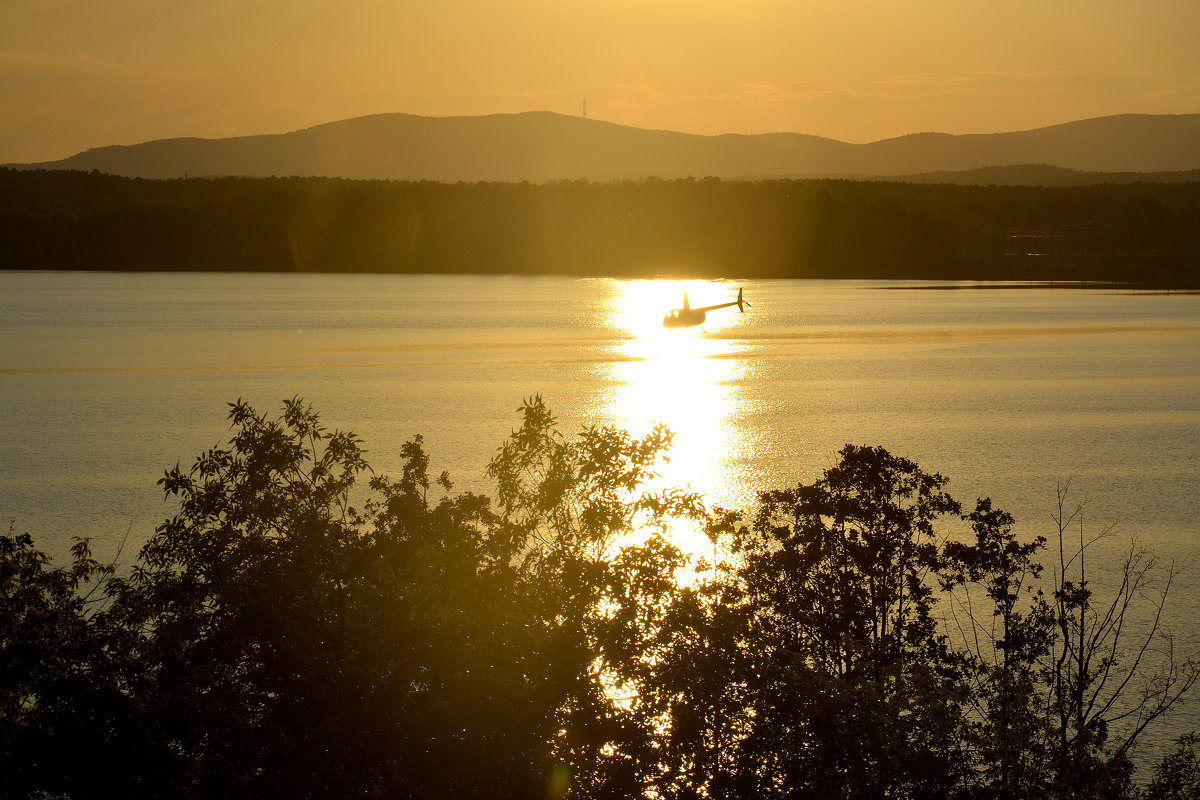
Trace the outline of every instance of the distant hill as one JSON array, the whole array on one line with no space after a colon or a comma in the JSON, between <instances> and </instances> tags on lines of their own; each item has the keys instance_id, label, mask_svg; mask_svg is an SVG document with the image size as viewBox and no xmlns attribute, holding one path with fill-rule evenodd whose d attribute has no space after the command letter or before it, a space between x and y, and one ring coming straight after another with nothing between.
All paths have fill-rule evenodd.
<instances>
[{"instance_id":1,"label":"distant hill","mask_svg":"<svg viewBox=\"0 0 1200 800\"><path fill-rule=\"evenodd\" d=\"M1046 182L1050 173L1037 164L1058 169L1057 180L1070 176L1062 171L1117 173L1168 173L1200 169L1200 115L1115 115L1020 132L968 135L921 133L865 144L854 144L798 133L705 136L637 128L547 112L466 117L425 117L403 114L374 115L325 124L290 133L217 139L181 138L91 149L60 161L6 165L15 168L70 169L149 178L196 176L323 176L362 179L533 182L583 178L595 180L698 177L738 178L877 177L973 182L988 179L986 171L971 178L953 173L1023 166L992 182Z\"/></svg>"},{"instance_id":2,"label":"distant hill","mask_svg":"<svg viewBox=\"0 0 1200 800\"><path fill-rule=\"evenodd\" d=\"M1042 164L1024 164L981 168L972 170L927 172L914 175L896 176L888 179L901 182L934 184L943 183L970 186L1083 186L1103 184L1162 183L1191 183L1200 182L1200 169L1165 172L1087 172Z\"/></svg>"}]
</instances>

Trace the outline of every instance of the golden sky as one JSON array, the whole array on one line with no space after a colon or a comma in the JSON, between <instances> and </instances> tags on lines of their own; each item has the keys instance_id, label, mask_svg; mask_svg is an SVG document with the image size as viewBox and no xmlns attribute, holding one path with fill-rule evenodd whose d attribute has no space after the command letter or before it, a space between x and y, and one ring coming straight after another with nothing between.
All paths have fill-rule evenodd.
<instances>
[{"instance_id":1,"label":"golden sky","mask_svg":"<svg viewBox=\"0 0 1200 800\"><path fill-rule=\"evenodd\" d=\"M364 114L394 112L439 116L547 110L578 115L586 97L589 117L628 125L705 134L795 131L860 143L920 131L974 133L1019 130L1114 113L1200 113L1200 0L909 0L903 3L850 0L76 0L0 0L0 162L57 159L90 147L178 136L218 137L283 132Z\"/></svg>"}]
</instances>

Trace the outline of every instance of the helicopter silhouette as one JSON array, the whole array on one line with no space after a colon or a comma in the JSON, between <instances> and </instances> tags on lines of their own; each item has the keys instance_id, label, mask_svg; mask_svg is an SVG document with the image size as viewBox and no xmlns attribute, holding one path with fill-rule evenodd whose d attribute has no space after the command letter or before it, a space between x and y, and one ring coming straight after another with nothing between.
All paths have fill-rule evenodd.
<instances>
[{"instance_id":1,"label":"helicopter silhouette","mask_svg":"<svg viewBox=\"0 0 1200 800\"><path fill-rule=\"evenodd\" d=\"M737 299L727 303L695 308L691 308L686 290L684 292L683 307L672 310L665 315L662 321L663 328L681 328L697 326L704 323L707 312L734 306L738 306L739 312L744 313L744 308L751 305L743 300L743 290L739 287Z\"/></svg>"}]
</instances>

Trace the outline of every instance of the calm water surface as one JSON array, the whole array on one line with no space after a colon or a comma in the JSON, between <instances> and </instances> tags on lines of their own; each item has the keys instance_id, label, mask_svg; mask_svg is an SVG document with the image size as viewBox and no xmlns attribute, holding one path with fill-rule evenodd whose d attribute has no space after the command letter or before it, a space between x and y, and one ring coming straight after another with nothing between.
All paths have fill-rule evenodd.
<instances>
[{"instance_id":1,"label":"calm water surface","mask_svg":"<svg viewBox=\"0 0 1200 800\"><path fill-rule=\"evenodd\" d=\"M458 489L490 490L482 470L518 419L515 410L525 396L542 393L569 433L588 423L613 423L642 434L657 420L669 424L678 437L662 481L703 492L713 504L750 510L757 490L813 480L845 443L880 444L952 479L949 488L965 505L984 494L1015 514L1024 535L1048 534L1056 484L1072 476L1075 497L1089 499L1084 522L1097 528L1111 520L1189 570L1176 589L1172 623L1188 653L1200 649L1200 296L1018 287L968 289L925 283L758 281L735 283L503 277L36 273L0 272L0 515L61 554L75 535L93 536L99 555L110 555L128 531L132 551L172 509L154 483L164 470L227 438L226 403L240 397L271 412L295 394L311 401L331 427L352 428L364 439L376 471L396 472L402 442L422 433L435 471L449 469ZM702 330L664 331L658 320L678 304L686 284L694 306L728 301L742 284L752 309L714 312Z\"/></svg>"}]
</instances>

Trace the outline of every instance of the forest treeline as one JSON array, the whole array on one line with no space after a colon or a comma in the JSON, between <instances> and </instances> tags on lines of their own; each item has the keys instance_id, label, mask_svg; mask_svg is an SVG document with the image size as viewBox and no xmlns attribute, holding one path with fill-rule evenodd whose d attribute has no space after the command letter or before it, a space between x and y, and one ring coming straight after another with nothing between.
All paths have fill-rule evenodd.
<instances>
[{"instance_id":1,"label":"forest treeline","mask_svg":"<svg viewBox=\"0 0 1200 800\"><path fill-rule=\"evenodd\" d=\"M95 172L0 170L0 269L219 270L357 272L500 273L630 276L669 274L758 277L1113 281L1164 287L1200 286L1200 183L1147 183L1060 187L931 185L839 180L724 181L715 179L594 183L440 183L301 178L130 179Z\"/></svg>"},{"instance_id":2,"label":"forest treeline","mask_svg":"<svg viewBox=\"0 0 1200 800\"><path fill-rule=\"evenodd\" d=\"M1197 664L1171 647L1158 621L1174 574L1138 548L1110 569L1111 592L1096 591L1088 539L1076 540L1077 515L1062 492L1052 537L1018 538L1012 517L984 499L965 509L946 492L947 480L881 448L848 446L816 482L765 492L750 516L706 507L694 494L645 488L672 436L660 426L641 438L604 426L565 436L540 398L531 398L488 468L496 498L454 491L448 475L433 478L420 436L403 445L399 476L374 474L355 435L325 429L312 409L294 399L274 419L240 402L231 404L232 438L159 481L179 511L159 527L127 571L96 562L81 539L69 564L55 567L26 534L0 536L0 794L7 797L563 798L1195 798L1200 787L1195 735L1184 736L1138 788L1129 759L1140 736L1197 682ZM687 520L706 531L713 545L709 558L687 557L670 542L670 520Z\"/></svg>"}]
</instances>

